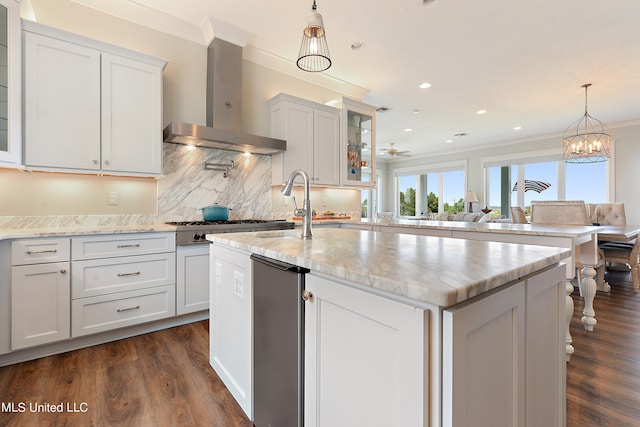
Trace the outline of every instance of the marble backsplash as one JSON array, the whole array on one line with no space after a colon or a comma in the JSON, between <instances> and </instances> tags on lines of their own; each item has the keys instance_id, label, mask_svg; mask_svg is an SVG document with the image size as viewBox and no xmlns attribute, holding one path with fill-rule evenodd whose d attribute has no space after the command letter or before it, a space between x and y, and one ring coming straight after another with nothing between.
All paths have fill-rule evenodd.
<instances>
[{"instance_id":1,"label":"marble backsplash","mask_svg":"<svg viewBox=\"0 0 640 427\"><path fill-rule=\"evenodd\" d=\"M157 181L157 214L94 215L9 216L0 216L0 228L62 228L123 226L142 224L155 224L173 221L202 220L200 208L216 203L232 208L229 219L251 218L269 219L273 218L271 198L271 157L264 155L248 155L238 152L205 148L194 148L183 145L163 143L164 176ZM233 160L236 168L230 170L229 176L225 178L222 171L204 170L204 162L228 164Z\"/></svg>"},{"instance_id":2,"label":"marble backsplash","mask_svg":"<svg viewBox=\"0 0 640 427\"><path fill-rule=\"evenodd\" d=\"M187 146L174 144L164 144L164 168L165 178L158 181L158 221L202 220L200 208L217 203L232 209L229 214L230 219L252 218L257 219L272 219L271 194L271 157L266 155L246 155L240 152L203 148L192 148ZM204 170L204 163L229 164L232 160L236 168L229 170L229 176L225 179L223 171Z\"/></svg>"}]
</instances>

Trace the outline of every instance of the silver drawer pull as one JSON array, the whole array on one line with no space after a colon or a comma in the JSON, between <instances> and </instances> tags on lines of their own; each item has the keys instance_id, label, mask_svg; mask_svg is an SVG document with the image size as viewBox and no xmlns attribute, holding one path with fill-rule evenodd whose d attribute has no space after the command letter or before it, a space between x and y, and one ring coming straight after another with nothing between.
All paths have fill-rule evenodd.
<instances>
[{"instance_id":1,"label":"silver drawer pull","mask_svg":"<svg viewBox=\"0 0 640 427\"><path fill-rule=\"evenodd\" d=\"M124 312L132 310L135 310L140 308L140 305L137 305L137 306L126 308L121 309L117 309L117 312Z\"/></svg>"},{"instance_id":2,"label":"silver drawer pull","mask_svg":"<svg viewBox=\"0 0 640 427\"><path fill-rule=\"evenodd\" d=\"M53 253L57 253L57 249L52 249L48 250L41 250L37 251L27 250L26 253L30 255L33 254Z\"/></svg>"},{"instance_id":3,"label":"silver drawer pull","mask_svg":"<svg viewBox=\"0 0 640 427\"><path fill-rule=\"evenodd\" d=\"M139 272L141 271L135 271L137 272L125 273L118 273L117 276L120 277L133 276L142 274Z\"/></svg>"},{"instance_id":4,"label":"silver drawer pull","mask_svg":"<svg viewBox=\"0 0 640 427\"><path fill-rule=\"evenodd\" d=\"M121 244L117 245L117 248L127 248L136 247L140 247L140 244L138 243L134 244Z\"/></svg>"}]
</instances>

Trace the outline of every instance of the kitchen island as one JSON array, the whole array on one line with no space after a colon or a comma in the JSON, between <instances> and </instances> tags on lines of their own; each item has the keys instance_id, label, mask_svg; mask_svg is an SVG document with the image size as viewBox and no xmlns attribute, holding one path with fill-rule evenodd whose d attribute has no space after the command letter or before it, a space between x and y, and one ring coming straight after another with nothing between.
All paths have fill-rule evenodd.
<instances>
[{"instance_id":1,"label":"kitchen island","mask_svg":"<svg viewBox=\"0 0 640 427\"><path fill-rule=\"evenodd\" d=\"M558 262L571 256L569 249L540 246L339 229L326 228L314 230L314 239L302 240L298 230L207 236L212 242L212 296L231 295L231 301L217 300L215 307L232 306L249 318L241 329L236 322L227 322L214 310L211 315L211 334L226 334L225 328L235 328L233 345L240 343L251 353L251 266L248 255L254 253L310 269L305 286L312 295L305 304L304 412L306 426L354 425L441 426L464 426L565 425L565 268ZM251 419L251 362L250 357L227 364L221 377ZM221 350L224 341L212 341L212 356ZM234 287L234 292L214 292L215 287Z\"/></svg>"}]
</instances>

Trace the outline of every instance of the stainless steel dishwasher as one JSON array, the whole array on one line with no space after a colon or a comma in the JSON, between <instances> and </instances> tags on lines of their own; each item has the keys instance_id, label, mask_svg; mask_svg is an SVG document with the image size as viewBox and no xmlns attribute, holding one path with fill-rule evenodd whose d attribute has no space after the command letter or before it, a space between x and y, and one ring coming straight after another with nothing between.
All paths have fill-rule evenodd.
<instances>
[{"instance_id":1,"label":"stainless steel dishwasher","mask_svg":"<svg viewBox=\"0 0 640 427\"><path fill-rule=\"evenodd\" d=\"M303 427L304 302L302 297L307 269L252 253L253 307L254 314L253 319L254 336L253 351L253 403L254 427Z\"/></svg>"}]
</instances>

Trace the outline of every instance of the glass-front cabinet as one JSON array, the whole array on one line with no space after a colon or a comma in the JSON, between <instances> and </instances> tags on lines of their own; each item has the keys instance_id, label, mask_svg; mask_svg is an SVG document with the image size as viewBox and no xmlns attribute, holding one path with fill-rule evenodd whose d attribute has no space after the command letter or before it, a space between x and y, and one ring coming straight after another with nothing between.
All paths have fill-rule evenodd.
<instances>
[{"instance_id":1,"label":"glass-front cabinet","mask_svg":"<svg viewBox=\"0 0 640 427\"><path fill-rule=\"evenodd\" d=\"M343 130L342 141L342 154L343 158L342 169L342 185L363 188L370 188L376 186L375 159L375 107L347 98L342 98L342 126Z\"/></svg>"},{"instance_id":2,"label":"glass-front cabinet","mask_svg":"<svg viewBox=\"0 0 640 427\"><path fill-rule=\"evenodd\" d=\"M0 0L0 166L19 167L22 163L21 109L21 28L19 2L12 0Z\"/></svg>"}]
</instances>

